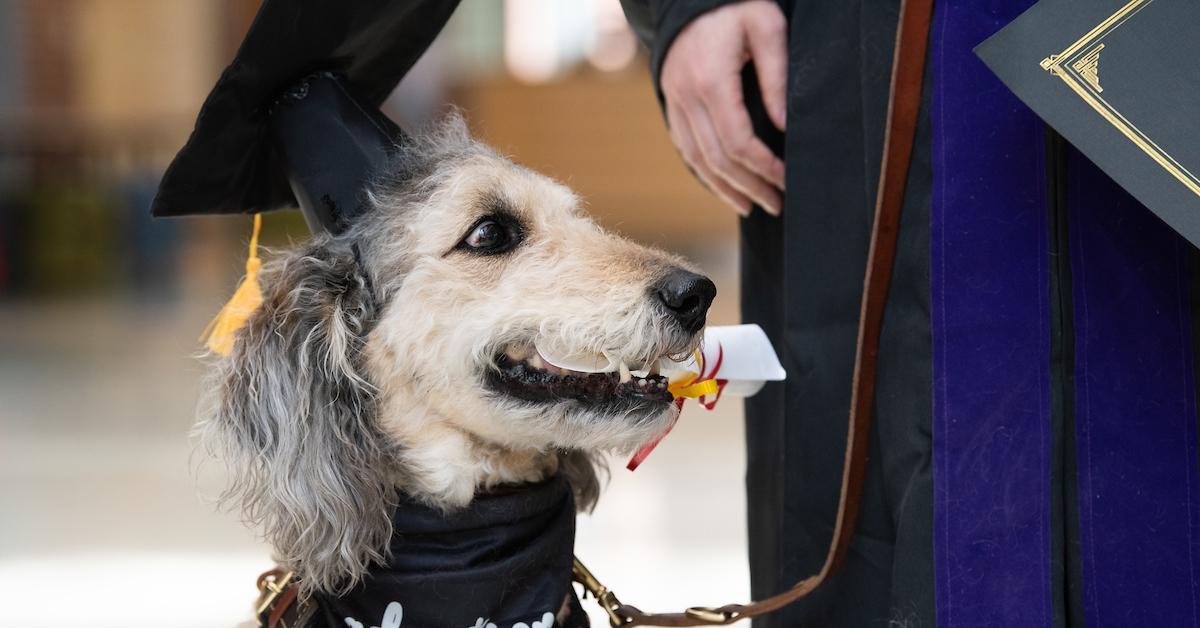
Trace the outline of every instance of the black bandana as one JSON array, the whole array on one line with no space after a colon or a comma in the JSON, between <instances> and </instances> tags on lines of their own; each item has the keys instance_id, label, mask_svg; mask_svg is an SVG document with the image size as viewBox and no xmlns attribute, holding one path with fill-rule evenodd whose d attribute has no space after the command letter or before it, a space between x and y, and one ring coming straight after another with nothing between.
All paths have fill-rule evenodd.
<instances>
[{"instance_id":1,"label":"black bandana","mask_svg":"<svg viewBox=\"0 0 1200 628\"><path fill-rule=\"evenodd\" d=\"M394 533L391 547L392 557L387 565L374 568L361 585L342 597L315 594L317 612L312 625L342 628L539 628L588 625L571 586L575 514L573 498L568 483L560 476L542 483L501 490L475 499L468 508L447 515L404 496L394 516Z\"/></svg>"}]
</instances>

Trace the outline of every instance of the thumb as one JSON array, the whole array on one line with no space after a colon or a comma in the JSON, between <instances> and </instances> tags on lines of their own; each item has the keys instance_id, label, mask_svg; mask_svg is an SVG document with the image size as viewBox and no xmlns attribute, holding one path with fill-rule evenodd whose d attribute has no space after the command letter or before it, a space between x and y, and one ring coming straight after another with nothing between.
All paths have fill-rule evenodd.
<instances>
[{"instance_id":1,"label":"thumb","mask_svg":"<svg viewBox=\"0 0 1200 628\"><path fill-rule=\"evenodd\" d=\"M769 116L776 127L782 130L785 126L787 103L787 56L786 20L778 6L772 3L762 3L764 8L746 19L745 26L750 55L753 60L765 107Z\"/></svg>"}]
</instances>

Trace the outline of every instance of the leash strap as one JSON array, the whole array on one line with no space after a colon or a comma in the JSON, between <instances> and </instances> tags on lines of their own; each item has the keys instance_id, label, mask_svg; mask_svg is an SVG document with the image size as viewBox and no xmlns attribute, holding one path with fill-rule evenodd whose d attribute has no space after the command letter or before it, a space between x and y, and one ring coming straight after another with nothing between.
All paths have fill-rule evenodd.
<instances>
[{"instance_id":1,"label":"leash strap","mask_svg":"<svg viewBox=\"0 0 1200 628\"><path fill-rule=\"evenodd\" d=\"M693 607L679 613L647 613L619 601L613 592L605 587L576 559L575 578L601 603L614 627L723 625L772 612L808 595L828 580L839 568L848 552L858 516L865 471L871 419L874 405L877 360L881 331L896 252L899 223L918 118L932 10L932 0L902 0L895 48L882 162L862 298L841 490L835 526L825 562L818 573L802 580L782 593L754 602L713 607Z\"/></svg>"}]
</instances>

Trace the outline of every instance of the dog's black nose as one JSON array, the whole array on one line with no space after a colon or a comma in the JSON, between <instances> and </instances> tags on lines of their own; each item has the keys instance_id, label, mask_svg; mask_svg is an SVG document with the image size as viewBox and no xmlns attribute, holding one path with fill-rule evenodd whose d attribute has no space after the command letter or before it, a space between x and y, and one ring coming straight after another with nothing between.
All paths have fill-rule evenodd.
<instances>
[{"instance_id":1,"label":"dog's black nose","mask_svg":"<svg viewBox=\"0 0 1200 628\"><path fill-rule=\"evenodd\" d=\"M704 276L676 268L672 270L654 286L653 292L673 318L688 332L696 332L704 326L706 314L716 294L716 288L712 281Z\"/></svg>"}]
</instances>

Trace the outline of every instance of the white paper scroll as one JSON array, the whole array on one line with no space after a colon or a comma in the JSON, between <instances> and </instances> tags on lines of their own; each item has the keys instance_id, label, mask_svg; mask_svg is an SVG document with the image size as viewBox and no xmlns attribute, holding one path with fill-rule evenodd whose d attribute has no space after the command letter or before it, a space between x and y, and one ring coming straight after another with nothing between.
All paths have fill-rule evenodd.
<instances>
[{"instance_id":1,"label":"white paper scroll","mask_svg":"<svg viewBox=\"0 0 1200 628\"><path fill-rule=\"evenodd\" d=\"M711 326L706 328L702 348L704 373L694 357L683 362L663 364L663 373L674 379L690 374L725 382L723 394L741 397L749 397L755 394L769 381L783 381L787 376L764 330L754 324L725 326Z\"/></svg>"}]
</instances>

